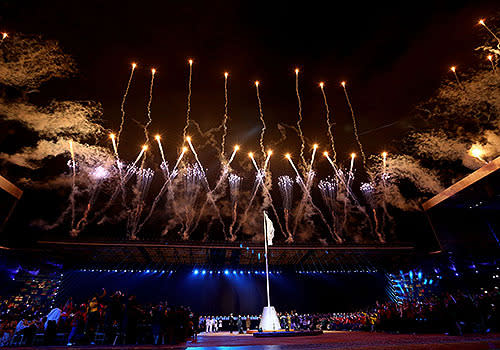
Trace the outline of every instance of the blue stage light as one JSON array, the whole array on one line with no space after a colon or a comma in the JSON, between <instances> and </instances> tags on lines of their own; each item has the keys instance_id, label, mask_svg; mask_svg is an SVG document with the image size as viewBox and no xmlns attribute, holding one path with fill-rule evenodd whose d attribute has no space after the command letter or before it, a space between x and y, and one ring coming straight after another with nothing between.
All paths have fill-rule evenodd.
<instances>
[{"instance_id":1,"label":"blue stage light","mask_svg":"<svg viewBox=\"0 0 500 350\"><path fill-rule=\"evenodd\" d=\"M240 270L240 274L243 274L243 271Z\"/></svg>"},{"instance_id":2,"label":"blue stage light","mask_svg":"<svg viewBox=\"0 0 500 350\"><path fill-rule=\"evenodd\" d=\"M420 270L418 273L418 279L421 280L422 278L422 273Z\"/></svg>"},{"instance_id":3,"label":"blue stage light","mask_svg":"<svg viewBox=\"0 0 500 350\"><path fill-rule=\"evenodd\" d=\"M237 273L234 269L232 272L233 274L237 274Z\"/></svg>"},{"instance_id":4,"label":"blue stage light","mask_svg":"<svg viewBox=\"0 0 500 350\"><path fill-rule=\"evenodd\" d=\"M205 275L206 274L206 270L202 270L202 274Z\"/></svg>"},{"instance_id":5,"label":"blue stage light","mask_svg":"<svg viewBox=\"0 0 500 350\"><path fill-rule=\"evenodd\" d=\"M212 271L208 272L211 274L214 272Z\"/></svg>"},{"instance_id":6,"label":"blue stage light","mask_svg":"<svg viewBox=\"0 0 500 350\"><path fill-rule=\"evenodd\" d=\"M229 275L229 271L226 269L224 272L225 275Z\"/></svg>"},{"instance_id":7,"label":"blue stage light","mask_svg":"<svg viewBox=\"0 0 500 350\"><path fill-rule=\"evenodd\" d=\"M432 285L433 281L431 278L428 283L430 284L428 285Z\"/></svg>"},{"instance_id":8,"label":"blue stage light","mask_svg":"<svg viewBox=\"0 0 500 350\"><path fill-rule=\"evenodd\" d=\"M147 271L146 269L146 273L150 273L150 272L149 268Z\"/></svg>"},{"instance_id":9,"label":"blue stage light","mask_svg":"<svg viewBox=\"0 0 500 350\"><path fill-rule=\"evenodd\" d=\"M197 269L196 269L192 272L196 275L200 274L199 273L199 270Z\"/></svg>"}]
</instances>

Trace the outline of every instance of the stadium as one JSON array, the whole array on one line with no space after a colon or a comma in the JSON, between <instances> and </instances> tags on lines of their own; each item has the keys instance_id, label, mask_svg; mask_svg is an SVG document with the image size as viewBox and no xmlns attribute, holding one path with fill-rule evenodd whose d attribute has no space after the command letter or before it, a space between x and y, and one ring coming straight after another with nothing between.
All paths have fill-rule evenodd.
<instances>
[{"instance_id":1,"label":"stadium","mask_svg":"<svg viewBox=\"0 0 500 350\"><path fill-rule=\"evenodd\" d=\"M217 347L258 350L270 346L282 349L447 349L486 349L500 347L499 299L500 295L499 235L500 191L500 74L498 67L500 38L497 3L463 1L446 8L422 2L411 15L403 7L357 9L353 4L341 4L342 11L360 19L351 34L341 30L350 20L328 18L336 6L304 4L303 9L285 9L277 4L162 4L154 14L147 5L89 2L81 6L56 1L45 5L0 4L0 123L4 131L0 136L0 347L38 348L127 349ZM140 25L134 30L127 25L117 34L123 20ZM67 21L55 20L62 12Z\"/></svg>"}]
</instances>

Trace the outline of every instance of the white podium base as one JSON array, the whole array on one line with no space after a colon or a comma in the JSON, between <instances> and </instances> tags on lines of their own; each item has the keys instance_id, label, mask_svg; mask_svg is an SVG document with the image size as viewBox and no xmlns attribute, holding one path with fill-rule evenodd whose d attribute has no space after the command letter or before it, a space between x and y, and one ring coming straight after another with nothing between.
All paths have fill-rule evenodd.
<instances>
[{"instance_id":1,"label":"white podium base","mask_svg":"<svg viewBox=\"0 0 500 350\"><path fill-rule=\"evenodd\" d=\"M275 308L271 306L269 307L264 307L261 319L259 328L263 331L277 331L281 329L280 323L275 309Z\"/></svg>"}]
</instances>

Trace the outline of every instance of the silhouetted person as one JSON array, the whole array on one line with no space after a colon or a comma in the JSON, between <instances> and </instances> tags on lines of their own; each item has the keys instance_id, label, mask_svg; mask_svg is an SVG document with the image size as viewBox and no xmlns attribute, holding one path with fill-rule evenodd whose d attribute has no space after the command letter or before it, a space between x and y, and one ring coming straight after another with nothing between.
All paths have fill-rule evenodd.
<instances>
[{"instance_id":1,"label":"silhouetted person","mask_svg":"<svg viewBox=\"0 0 500 350\"><path fill-rule=\"evenodd\" d=\"M235 325L235 321L232 312L229 317L229 329L231 334L233 333Z\"/></svg>"},{"instance_id":2,"label":"silhouetted person","mask_svg":"<svg viewBox=\"0 0 500 350\"><path fill-rule=\"evenodd\" d=\"M247 331L251 329L251 322L250 315L247 315L245 323L246 329Z\"/></svg>"},{"instance_id":3,"label":"silhouetted person","mask_svg":"<svg viewBox=\"0 0 500 350\"><path fill-rule=\"evenodd\" d=\"M129 298L127 308L127 329L126 334L127 344L136 344L137 340L137 325L140 317L142 313L142 311L139 307L136 301L136 297L132 294Z\"/></svg>"},{"instance_id":4,"label":"silhouetted person","mask_svg":"<svg viewBox=\"0 0 500 350\"><path fill-rule=\"evenodd\" d=\"M243 334L244 333L243 328L243 322L241 318L241 315L239 315L237 321L238 332L239 334Z\"/></svg>"}]
</instances>

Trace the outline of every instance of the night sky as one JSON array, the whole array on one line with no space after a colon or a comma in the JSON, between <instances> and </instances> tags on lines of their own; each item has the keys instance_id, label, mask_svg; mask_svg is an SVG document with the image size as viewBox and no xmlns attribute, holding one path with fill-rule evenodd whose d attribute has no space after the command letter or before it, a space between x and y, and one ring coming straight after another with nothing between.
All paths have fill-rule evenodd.
<instances>
[{"instance_id":1,"label":"night sky","mask_svg":"<svg viewBox=\"0 0 500 350\"><path fill-rule=\"evenodd\" d=\"M327 146L323 101L318 82L324 81L335 123L334 130L339 160L347 161L350 152L357 150L352 130L352 122L339 81L346 80L357 116L361 139L367 153L378 153L384 150L396 151L393 141L409 130L416 104L431 96L444 78L450 78L449 67L454 64L462 71L479 60L474 51L486 34L477 24L478 19L495 15L495 1L421 1L382 6L380 2L305 2L296 5L291 2L179 1L42 1L3 0L0 4L0 31L41 34L44 38L58 40L65 51L75 57L79 71L73 78L48 82L31 99L40 105L53 99L92 100L101 102L104 110L104 125L111 130L117 130L120 120L120 103L132 62L139 63L127 103L127 120L121 142L122 152L128 160L134 158L144 141L143 129L137 124L145 121L151 67L157 68L152 107L151 134L161 133L170 162L174 159L176 150L180 145L185 122L188 67L187 58L194 58L192 117L205 129L219 126L224 112L224 70L229 72L230 116L227 148L238 142L245 151L257 151L260 128L254 82L259 79L265 119L268 126L265 143L270 144L279 138L276 122L295 124L297 119L294 68L299 67L304 119L303 127L306 138ZM298 137L289 131L287 140L277 151L298 154L299 142Z\"/></svg>"},{"instance_id":2,"label":"night sky","mask_svg":"<svg viewBox=\"0 0 500 350\"><path fill-rule=\"evenodd\" d=\"M274 124L279 121L291 124L296 123L297 111L294 87L294 67L300 67L304 110L304 132L311 140L325 143L323 104L317 82L324 81L336 124L336 140L339 151L347 156L355 148L350 117L339 82L346 79L359 120L359 128L361 133L398 121L393 126L363 135L362 141L369 152L378 152L387 147L390 140L409 127L406 121L417 103L430 96L448 74L452 63L465 70L474 61L473 50L485 33L476 24L478 18L494 14L494 2L466 1L414 2L393 6L381 6L379 2L366 5L359 2L308 2L298 5L288 3L215 1L209 2L87 1L83 2L51 1L38 2L2 1L0 8L0 27L6 31L41 34L46 38L59 40L65 51L73 55L79 66L79 74L70 80L53 81L41 89L40 98L90 99L102 102L106 127L116 130L120 119L119 105L131 62L136 61L139 65L128 102L128 120L124 141L134 154L138 146L135 138L127 141L127 137L140 136L141 130L131 119L145 121L145 109L151 66L159 69L154 92L151 133L160 132L177 147L181 141L180 133L185 121L187 58L194 57L192 116L205 129L219 125L223 112L223 71L230 71L230 115L228 145L238 142L243 143L246 149L257 147L259 123L253 82L260 79L265 118L270 128L266 140L270 142L280 136ZM289 147L299 147L294 135Z\"/></svg>"}]
</instances>

